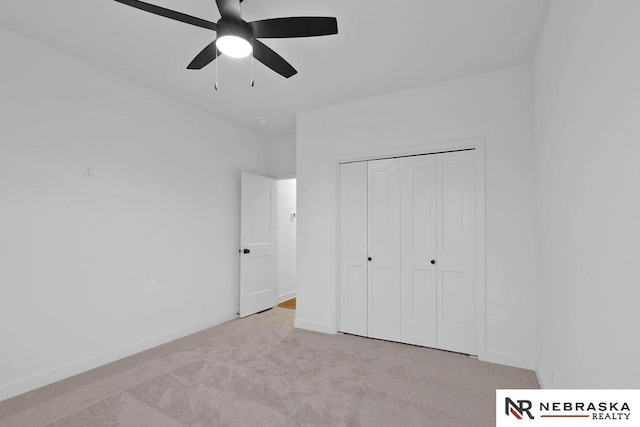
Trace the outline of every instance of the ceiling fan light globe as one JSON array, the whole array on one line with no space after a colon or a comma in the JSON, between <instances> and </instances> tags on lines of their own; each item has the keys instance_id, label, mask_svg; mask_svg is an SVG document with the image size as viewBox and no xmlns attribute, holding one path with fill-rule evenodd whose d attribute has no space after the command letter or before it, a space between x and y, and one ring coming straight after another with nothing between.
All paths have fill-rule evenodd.
<instances>
[{"instance_id":1,"label":"ceiling fan light globe","mask_svg":"<svg viewBox=\"0 0 640 427\"><path fill-rule=\"evenodd\" d=\"M218 38L216 42L217 49L223 54L233 58L243 58L249 56L252 52L252 46L250 42L241 37L233 35L225 35Z\"/></svg>"}]
</instances>

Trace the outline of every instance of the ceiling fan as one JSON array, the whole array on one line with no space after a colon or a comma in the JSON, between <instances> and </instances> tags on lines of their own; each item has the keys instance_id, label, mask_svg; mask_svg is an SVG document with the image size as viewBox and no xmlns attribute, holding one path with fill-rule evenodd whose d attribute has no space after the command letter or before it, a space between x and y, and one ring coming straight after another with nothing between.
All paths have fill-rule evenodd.
<instances>
[{"instance_id":1,"label":"ceiling fan","mask_svg":"<svg viewBox=\"0 0 640 427\"><path fill-rule=\"evenodd\" d=\"M244 0L216 0L221 17L216 23L148 3L136 0L114 0L120 3L161 16L205 29L216 31L218 37L200 52L186 68L200 70L215 60L220 53L237 58L245 57L253 53L254 58L287 79L298 72L285 59L261 42L257 38L284 38L307 37L330 35L338 33L336 17L292 17L268 19L248 22L242 19L240 3Z\"/></svg>"}]
</instances>

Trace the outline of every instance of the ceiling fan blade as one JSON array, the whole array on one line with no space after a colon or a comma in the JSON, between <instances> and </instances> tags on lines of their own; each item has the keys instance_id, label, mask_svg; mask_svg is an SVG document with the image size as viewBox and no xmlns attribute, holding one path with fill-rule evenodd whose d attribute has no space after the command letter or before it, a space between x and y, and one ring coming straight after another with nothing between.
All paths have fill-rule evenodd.
<instances>
[{"instance_id":1,"label":"ceiling fan blade","mask_svg":"<svg viewBox=\"0 0 640 427\"><path fill-rule=\"evenodd\" d=\"M213 61L220 55L220 51L216 52L217 48L215 39L211 44L207 45L192 61L188 66L187 69L195 70L199 70L203 68L209 64Z\"/></svg>"},{"instance_id":2,"label":"ceiling fan blade","mask_svg":"<svg viewBox=\"0 0 640 427\"><path fill-rule=\"evenodd\" d=\"M249 24L253 30L254 37L263 38L279 38L308 37L338 34L337 19L333 17L288 17L286 18L279 18L254 21Z\"/></svg>"},{"instance_id":3,"label":"ceiling fan blade","mask_svg":"<svg viewBox=\"0 0 640 427\"><path fill-rule=\"evenodd\" d=\"M258 40L254 39L253 44L253 54L255 58L269 68L286 78L288 78L296 74L297 72L290 64L274 51Z\"/></svg>"},{"instance_id":4,"label":"ceiling fan blade","mask_svg":"<svg viewBox=\"0 0 640 427\"><path fill-rule=\"evenodd\" d=\"M161 16L181 22L207 29L216 31L217 27L215 23L208 21L189 15L140 1L134 0L115 0L115 1L135 8Z\"/></svg>"},{"instance_id":5,"label":"ceiling fan blade","mask_svg":"<svg viewBox=\"0 0 640 427\"><path fill-rule=\"evenodd\" d=\"M231 18L237 20L241 20L241 13L240 0L216 0L217 5L222 18Z\"/></svg>"}]
</instances>

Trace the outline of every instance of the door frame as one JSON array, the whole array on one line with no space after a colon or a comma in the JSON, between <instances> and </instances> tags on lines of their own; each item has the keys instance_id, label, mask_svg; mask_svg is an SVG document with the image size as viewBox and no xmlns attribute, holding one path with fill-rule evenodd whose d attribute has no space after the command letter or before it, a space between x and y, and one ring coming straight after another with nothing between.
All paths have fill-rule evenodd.
<instances>
[{"instance_id":1,"label":"door frame","mask_svg":"<svg viewBox=\"0 0 640 427\"><path fill-rule=\"evenodd\" d=\"M340 303L339 299L340 291L339 269L340 255L339 239L340 221L340 199L339 194L340 164L363 161L417 155L424 155L471 149L475 150L475 182L476 186L475 209L476 220L475 235L475 266L476 275L475 279L476 291L476 345L478 360L487 361L486 340L486 244L485 175L485 137L447 141L441 141L409 146L355 153L334 157L335 179L335 243L336 247L335 270L335 329L334 333L338 333L338 329L340 322Z\"/></svg>"}]
</instances>

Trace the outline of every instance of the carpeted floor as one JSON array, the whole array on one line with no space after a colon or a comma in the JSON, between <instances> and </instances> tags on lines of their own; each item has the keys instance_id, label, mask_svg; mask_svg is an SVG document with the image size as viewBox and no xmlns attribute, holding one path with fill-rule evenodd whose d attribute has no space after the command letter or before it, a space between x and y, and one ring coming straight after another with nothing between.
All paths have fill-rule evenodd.
<instances>
[{"instance_id":1,"label":"carpeted floor","mask_svg":"<svg viewBox=\"0 0 640 427\"><path fill-rule=\"evenodd\" d=\"M476 361L466 356L417 347L345 335L327 335L292 328L295 311L276 308L263 313L224 324L0 403L0 426L154 426L313 426L320 425L353 426L495 426L495 388L538 388L534 372Z\"/></svg>"}]
</instances>

